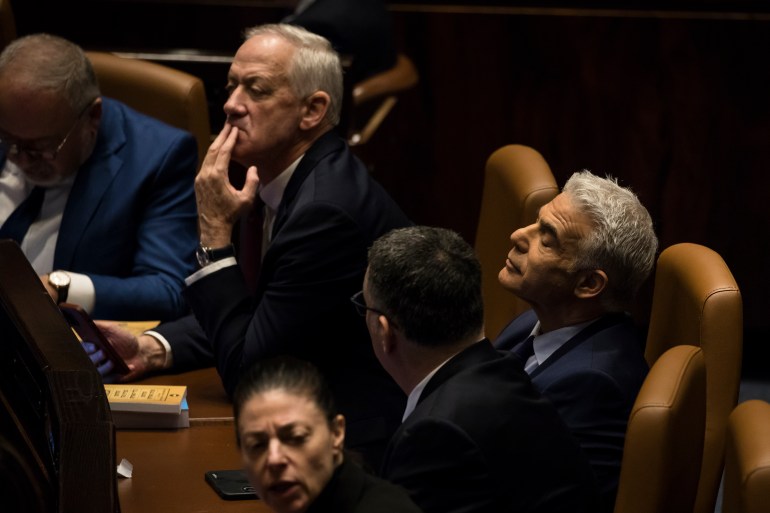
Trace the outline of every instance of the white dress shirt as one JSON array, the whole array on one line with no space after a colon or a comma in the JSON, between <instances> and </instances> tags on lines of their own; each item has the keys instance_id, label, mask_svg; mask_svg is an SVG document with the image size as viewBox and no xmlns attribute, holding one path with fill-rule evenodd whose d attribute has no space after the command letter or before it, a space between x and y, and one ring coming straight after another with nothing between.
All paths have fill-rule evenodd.
<instances>
[{"instance_id":1,"label":"white dress shirt","mask_svg":"<svg viewBox=\"0 0 770 513\"><path fill-rule=\"evenodd\" d=\"M50 273L53 269L55 251L64 210L76 175L72 175L56 185L45 188L45 194L39 217L30 227L21 244L21 249L37 274L42 275ZM0 220L4 223L15 209L28 197L34 186L25 176L21 169L7 158L0 174ZM71 278L67 302L78 304L88 312L93 311L95 300L95 290L91 279L86 275L67 271Z\"/></svg>"}]
</instances>

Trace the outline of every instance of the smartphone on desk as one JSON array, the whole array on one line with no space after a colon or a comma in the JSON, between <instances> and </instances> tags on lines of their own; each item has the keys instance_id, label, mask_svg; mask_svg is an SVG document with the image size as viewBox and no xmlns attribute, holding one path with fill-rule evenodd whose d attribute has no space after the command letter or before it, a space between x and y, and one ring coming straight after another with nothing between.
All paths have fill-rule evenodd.
<instances>
[{"instance_id":1,"label":"smartphone on desk","mask_svg":"<svg viewBox=\"0 0 770 513\"><path fill-rule=\"evenodd\" d=\"M249 483L244 470L238 470L227 470L209 471L205 473L205 479L222 499L229 500L258 499L258 497L253 486Z\"/></svg>"},{"instance_id":2,"label":"smartphone on desk","mask_svg":"<svg viewBox=\"0 0 770 513\"><path fill-rule=\"evenodd\" d=\"M93 343L104 352L107 357L114 365L114 372L121 374L127 374L129 370L125 362L101 331L95 324L86 311L78 305L69 303L61 303L59 308L70 326L77 334L81 340Z\"/></svg>"}]
</instances>

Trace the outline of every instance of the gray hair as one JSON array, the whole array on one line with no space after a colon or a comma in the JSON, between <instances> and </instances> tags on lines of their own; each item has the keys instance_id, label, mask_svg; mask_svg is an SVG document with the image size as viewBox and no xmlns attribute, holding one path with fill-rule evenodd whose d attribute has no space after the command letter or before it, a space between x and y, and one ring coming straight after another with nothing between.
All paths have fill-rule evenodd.
<instances>
[{"instance_id":1,"label":"gray hair","mask_svg":"<svg viewBox=\"0 0 770 513\"><path fill-rule=\"evenodd\" d=\"M640 287L652 271L658 246L658 242L649 213L630 189L622 187L612 177L600 178L585 170L573 174L564 186L563 192L569 196L579 210L587 215L593 222L591 234L580 242L577 258L573 264L574 270L601 269L608 274L608 286L602 297L605 305L609 310L623 310L632 302Z\"/></svg>"},{"instance_id":2,"label":"gray hair","mask_svg":"<svg viewBox=\"0 0 770 513\"><path fill-rule=\"evenodd\" d=\"M75 113L81 112L100 95L98 82L91 63L79 46L65 39L47 34L33 34L16 39L5 48L0 55L0 77L8 73L16 80L23 81L36 90L51 91L63 95Z\"/></svg>"},{"instance_id":3,"label":"gray hair","mask_svg":"<svg viewBox=\"0 0 770 513\"><path fill-rule=\"evenodd\" d=\"M472 248L459 234L447 229L422 226L395 229L376 240L369 251L367 281L374 308L379 309L401 329L405 337L419 345L436 347L452 345L478 333L483 325L483 302L481 294L481 268Z\"/></svg>"},{"instance_id":4,"label":"gray hair","mask_svg":"<svg viewBox=\"0 0 770 513\"><path fill-rule=\"evenodd\" d=\"M328 40L301 27L287 24L264 24L244 30L244 39L247 40L255 36L270 35L280 37L293 45L296 49L288 70L289 85L294 93L298 98L306 98L318 91L325 91L330 97L330 103L325 118L332 126L336 126L340 120L343 92L343 84L342 67L339 56Z\"/></svg>"}]
</instances>

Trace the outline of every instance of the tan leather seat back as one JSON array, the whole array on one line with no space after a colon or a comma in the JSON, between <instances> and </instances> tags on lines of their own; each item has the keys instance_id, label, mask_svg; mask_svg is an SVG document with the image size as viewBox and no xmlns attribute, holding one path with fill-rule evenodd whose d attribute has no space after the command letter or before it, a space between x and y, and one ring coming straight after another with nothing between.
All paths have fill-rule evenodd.
<instances>
[{"instance_id":1,"label":"tan leather seat back","mask_svg":"<svg viewBox=\"0 0 770 513\"><path fill-rule=\"evenodd\" d=\"M393 94L413 87L419 82L419 75L416 68L410 58L403 54L398 54L395 65L391 68L376 74L354 85L352 93L353 101L355 105L359 105L377 98Z\"/></svg>"},{"instance_id":2,"label":"tan leather seat back","mask_svg":"<svg viewBox=\"0 0 770 513\"><path fill-rule=\"evenodd\" d=\"M342 116L348 118L342 120L348 131L348 141L351 146L359 146L368 142L395 106L398 100L398 93L413 88L419 81L419 74L411 59L403 54L399 54L393 67L376 74L353 85L350 97L345 99L353 105L343 105L343 111ZM361 109L362 105L374 100L381 100L376 108Z\"/></svg>"},{"instance_id":3,"label":"tan leather seat back","mask_svg":"<svg viewBox=\"0 0 770 513\"><path fill-rule=\"evenodd\" d=\"M702 349L697 347L682 345L668 350L655 362L643 384L630 414L626 436L615 513L683 513L692 511L698 485L699 469L703 447L706 403L706 373Z\"/></svg>"},{"instance_id":4,"label":"tan leather seat back","mask_svg":"<svg viewBox=\"0 0 770 513\"><path fill-rule=\"evenodd\" d=\"M199 164L202 162L211 140L208 107L203 82L197 77L169 67L143 60L120 57L109 53L88 51L86 54L92 63L99 81L102 94L120 101L138 111L156 118L168 124L188 131L193 134L198 145Z\"/></svg>"},{"instance_id":5,"label":"tan leather seat back","mask_svg":"<svg viewBox=\"0 0 770 513\"><path fill-rule=\"evenodd\" d=\"M650 365L668 348L677 344L690 344L703 348L707 372L707 401L706 428L703 461L695 513L713 513L723 468L725 432L728 415L736 405L740 380L743 330L742 319L742 301L738 287L729 269L721 257L709 248L695 244L685 243L671 246L661 253L657 264L649 329L645 356Z\"/></svg>"},{"instance_id":6,"label":"tan leather seat back","mask_svg":"<svg viewBox=\"0 0 770 513\"><path fill-rule=\"evenodd\" d=\"M770 508L770 404L760 400L750 400L738 405L731 414L728 420L722 513L766 513Z\"/></svg>"},{"instance_id":7,"label":"tan leather seat back","mask_svg":"<svg viewBox=\"0 0 770 513\"><path fill-rule=\"evenodd\" d=\"M540 208L556 196L559 190L549 167L540 153L529 147L521 145L507 145L494 152L487 161L486 166L482 199L475 244L475 249L482 268L482 289L484 302L486 335L493 340L513 318L529 308L529 305L501 287L497 277L511 248L510 235L517 229L535 222Z\"/></svg>"}]
</instances>

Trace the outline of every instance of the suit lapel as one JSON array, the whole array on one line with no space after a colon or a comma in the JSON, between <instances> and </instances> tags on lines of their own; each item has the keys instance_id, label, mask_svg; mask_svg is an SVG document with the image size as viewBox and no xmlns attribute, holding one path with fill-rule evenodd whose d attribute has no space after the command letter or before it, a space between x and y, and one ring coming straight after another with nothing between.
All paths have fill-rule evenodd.
<instances>
[{"instance_id":1,"label":"suit lapel","mask_svg":"<svg viewBox=\"0 0 770 513\"><path fill-rule=\"evenodd\" d=\"M343 143L339 136L333 131L329 131L323 135L311 146L302 159L287 185L277 211L275 221L273 227L273 238L275 238L280 230L292 208L295 199L302 185L311 173L316 167L319 161L331 152L338 151L342 148Z\"/></svg>"},{"instance_id":2,"label":"suit lapel","mask_svg":"<svg viewBox=\"0 0 770 513\"><path fill-rule=\"evenodd\" d=\"M450 378L466 368L482 363L491 359L499 357L499 353L493 347L488 339L485 339L472 345L454 356L441 367L428 382L420 396L418 401L418 405L434 391Z\"/></svg>"},{"instance_id":3,"label":"suit lapel","mask_svg":"<svg viewBox=\"0 0 770 513\"><path fill-rule=\"evenodd\" d=\"M332 152L340 151L344 146L342 139L333 131L329 131L318 139L305 154L287 185L277 211L272 232L272 242L266 251L263 260L257 286L257 296L264 292L265 285L269 282L272 275L273 261L273 248L280 243L280 231L293 209L296 198L303 184L317 166L319 161Z\"/></svg>"},{"instance_id":4,"label":"suit lapel","mask_svg":"<svg viewBox=\"0 0 770 513\"><path fill-rule=\"evenodd\" d=\"M104 99L104 112L94 152L78 171L67 201L63 215L57 241L54 259L54 269L71 267L75 251L83 234L90 223L99 221L95 216L105 192L123 165L123 159L117 155L118 150L126 144L126 135L122 128L123 118L119 111L111 106L109 100Z\"/></svg>"},{"instance_id":5,"label":"suit lapel","mask_svg":"<svg viewBox=\"0 0 770 513\"><path fill-rule=\"evenodd\" d=\"M532 372L530 379L535 377L572 349L592 337L596 334L610 327L623 321L626 314L622 313L612 313L604 316L589 325L565 343Z\"/></svg>"}]
</instances>

